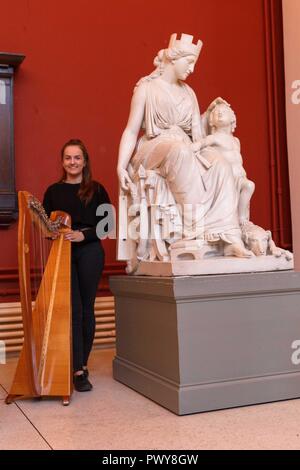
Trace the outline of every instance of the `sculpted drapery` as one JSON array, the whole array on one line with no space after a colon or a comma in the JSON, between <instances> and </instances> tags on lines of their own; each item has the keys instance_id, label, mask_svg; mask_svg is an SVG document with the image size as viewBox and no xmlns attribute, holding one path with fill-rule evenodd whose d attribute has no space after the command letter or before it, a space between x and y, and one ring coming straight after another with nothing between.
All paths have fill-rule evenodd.
<instances>
[{"instance_id":1,"label":"sculpted drapery","mask_svg":"<svg viewBox=\"0 0 300 470\"><path fill-rule=\"evenodd\" d=\"M179 98L174 98L170 89L170 85L158 78L143 81L139 86L145 88L146 101L144 122L145 134L140 140L131 162L136 176L140 164L147 170L154 170L164 179L165 185L164 192L162 192L163 182L156 190L155 204L162 204L172 200L171 195L182 208L184 204L196 206L197 203L200 220L194 218L185 221L184 228L184 238L191 239L209 233L216 235L226 232L228 235L239 228L237 216L237 194L230 165L221 157L216 150L209 148L201 152L195 152L191 145L194 140L193 131L201 132L200 113L196 97L192 89L185 83L180 84L181 88Z\"/></svg>"}]
</instances>

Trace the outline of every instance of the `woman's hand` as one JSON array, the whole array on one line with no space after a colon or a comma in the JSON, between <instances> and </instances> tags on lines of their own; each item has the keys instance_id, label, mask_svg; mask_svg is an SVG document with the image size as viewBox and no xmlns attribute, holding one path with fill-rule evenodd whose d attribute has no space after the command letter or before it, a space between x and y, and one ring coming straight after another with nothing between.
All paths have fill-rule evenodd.
<instances>
[{"instance_id":1,"label":"woman's hand","mask_svg":"<svg viewBox=\"0 0 300 470\"><path fill-rule=\"evenodd\" d=\"M45 238L49 240L57 240L55 239L59 238L60 234L59 232L52 232L51 235L46 236Z\"/></svg>"},{"instance_id":2,"label":"woman's hand","mask_svg":"<svg viewBox=\"0 0 300 470\"><path fill-rule=\"evenodd\" d=\"M73 231L73 230L65 234L65 240L68 240L72 242L80 242L84 240L85 239L84 234L80 231L77 230Z\"/></svg>"},{"instance_id":3,"label":"woman's hand","mask_svg":"<svg viewBox=\"0 0 300 470\"><path fill-rule=\"evenodd\" d=\"M120 184L121 187L123 191L128 191L129 189L129 185L133 183L132 182L127 171L123 168L118 168L118 171L117 171Z\"/></svg>"}]
</instances>

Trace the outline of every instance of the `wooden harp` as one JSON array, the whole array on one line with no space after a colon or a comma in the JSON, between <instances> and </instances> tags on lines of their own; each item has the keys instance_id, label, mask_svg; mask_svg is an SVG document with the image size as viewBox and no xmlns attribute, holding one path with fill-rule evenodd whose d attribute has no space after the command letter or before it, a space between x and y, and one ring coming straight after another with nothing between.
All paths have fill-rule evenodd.
<instances>
[{"instance_id":1,"label":"wooden harp","mask_svg":"<svg viewBox=\"0 0 300 470\"><path fill-rule=\"evenodd\" d=\"M72 388L71 323L71 281L70 277L71 263L71 242L64 239L64 233L71 229L71 219L69 215L60 211L52 212L49 220L41 203L28 192L20 191L18 195L19 207L18 246L19 279L24 335L24 341L12 385L6 400L7 405L19 398L51 396L61 396L64 405L69 404ZM43 264L43 271L39 276L36 268L37 258L42 258ZM48 256L46 261L45 247L48 243ZM36 283L36 296L33 303L34 287ZM58 238L52 240L54 233Z\"/></svg>"}]
</instances>

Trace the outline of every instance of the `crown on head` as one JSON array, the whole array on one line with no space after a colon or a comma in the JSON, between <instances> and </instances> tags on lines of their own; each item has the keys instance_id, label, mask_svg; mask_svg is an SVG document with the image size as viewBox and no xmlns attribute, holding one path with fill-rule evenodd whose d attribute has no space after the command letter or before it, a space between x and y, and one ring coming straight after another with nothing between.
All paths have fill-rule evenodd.
<instances>
[{"instance_id":1,"label":"crown on head","mask_svg":"<svg viewBox=\"0 0 300 470\"><path fill-rule=\"evenodd\" d=\"M194 55L198 57L201 50L203 44L201 40L198 40L197 44L193 44L193 36L191 35L182 33L181 36L180 41L177 37L177 33L175 33L171 35L168 48L176 47L177 48L184 51L189 52Z\"/></svg>"}]
</instances>

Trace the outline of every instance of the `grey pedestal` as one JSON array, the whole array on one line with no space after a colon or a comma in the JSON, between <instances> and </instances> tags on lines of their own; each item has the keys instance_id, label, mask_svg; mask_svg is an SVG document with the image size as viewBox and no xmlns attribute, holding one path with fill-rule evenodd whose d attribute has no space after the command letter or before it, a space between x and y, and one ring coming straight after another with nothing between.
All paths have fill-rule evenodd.
<instances>
[{"instance_id":1,"label":"grey pedestal","mask_svg":"<svg viewBox=\"0 0 300 470\"><path fill-rule=\"evenodd\" d=\"M126 276L111 277L110 284L116 302L117 350L113 365L114 378L179 415L300 397L300 347L298 356L296 340L300 340L300 272L283 272L236 274L169 278L160 277Z\"/></svg>"}]
</instances>

